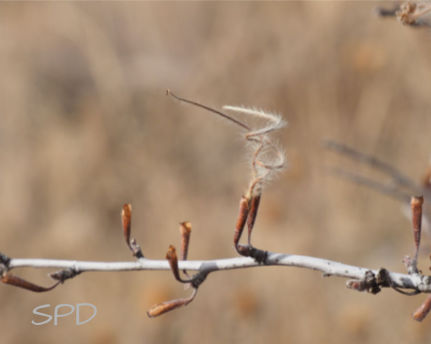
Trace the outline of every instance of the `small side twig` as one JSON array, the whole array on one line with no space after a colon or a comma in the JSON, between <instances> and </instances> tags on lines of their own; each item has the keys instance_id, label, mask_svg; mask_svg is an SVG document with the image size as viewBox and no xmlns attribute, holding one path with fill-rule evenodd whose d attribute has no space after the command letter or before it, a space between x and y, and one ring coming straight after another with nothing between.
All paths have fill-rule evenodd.
<instances>
[{"instance_id":1,"label":"small side twig","mask_svg":"<svg viewBox=\"0 0 431 344\"><path fill-rule=\"evenodd\" d=\"M346 170L341 168L330 168L329 172L336 176L343 178L358 185L364 186L389 197L395 199L404 203L408 203L410 199L410 194L398 189L397 185L390 183L384 183L380 182L368 177L352 172Z\"/></svg>"},{"instance_id":2,"label":"small side twig","mask_svg":"<svg viewBox=\"0 0 431 344\"><path fill-rule=\"evenodd\" d=\"M419 194L421 189L409 178L405 176L397 169L391 165L371 155L366 154L344 144L330 140L323 141L323 146L327 149L371 167L385 174L390 177L394 184L403 187L408 188L411 193L413 191Z\"/></svg>"},{"instance_id":3,"label":"small side twig","mask_svg":"<svg viewBox=\"0 0 431 344\"><path fill-rule=\"evenodd\" d=\"M209 271L203 270L198 273L194 276L192 278L186 279L181 278L179 272L178 261L175 247L170 244L166 257L168 261L172 272L176 280L182 283L189 283L193 288L193 292L189 297L162 302L162 303L152 306L148 312L147 310L147 315L151 318L156 317L168 312L187 305L194 300L197 294L198 289L208 275Z\"/></svg>"}]
</instances>

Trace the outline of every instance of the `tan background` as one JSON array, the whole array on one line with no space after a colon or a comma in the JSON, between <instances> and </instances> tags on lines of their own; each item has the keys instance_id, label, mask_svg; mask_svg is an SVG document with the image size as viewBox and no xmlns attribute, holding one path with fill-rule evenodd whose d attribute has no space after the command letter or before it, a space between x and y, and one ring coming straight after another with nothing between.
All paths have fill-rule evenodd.
<instances>
[{"instance_id":1,"label":"tan background","mask_svg":"<svg viewBox=\"0 0 431 344\"><path fill-rule=\"evenodd\" d=\"M225 104L257 106L282 113L290 125L277 136L286 151L290 167L265 189L254 237L256 245L274 251L318 256L363 266L405 271L400 259L413 250L409 224L395 201L327 174L327 166L355 166L320 147L322 138L334 138L388 161L419 181L428 163L430 151L431 32L403 27L394 20L379 19L372 13L377 2L322 2L270 3L66 3L0 4L0 212L1 216L0 251L14 257L36 257L93 260L123 260L132 259L122 239L119 212L124 201L134 204L133 230L147 257L162 258L169 243L179 244L178 222L189 219L193 225L190 259L207 259L235 256L231 241L238 201L248 182L248 163L239 130L203 111L178 103L163 95L166 88L216 108ZM424 343L430 341L429 318L419 325L409 317L425 296L405 297L387 289L377 296L347 290L343 278L322 278L319 273L298 269L270 267L212 274L191 305L154 320L144 314L153 303L187 294L168 272L84 274L47 294L36 294L0 285L0 326L2 343L263 343L372 343L383 342ZM32 309L41 304L92 302L99 311L94 321L77 328L72 318L60 319L60 325L32 326ZM22 270L20 274L46 286L50 282L45 271ZM428 271L428 240L424 240L421 268Z\"/></svg>"}]
</instances>

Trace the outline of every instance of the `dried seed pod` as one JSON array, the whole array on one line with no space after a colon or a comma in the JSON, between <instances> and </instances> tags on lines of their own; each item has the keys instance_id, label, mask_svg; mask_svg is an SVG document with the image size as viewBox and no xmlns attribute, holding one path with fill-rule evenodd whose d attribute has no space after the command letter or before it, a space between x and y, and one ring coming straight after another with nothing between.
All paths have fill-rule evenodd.
<instances>
[{"instance_id":1,"label":"dried seed pod","mask_svg":"<svg viewBox=\"0 0 431 344\"><path fill-rule=\"evenodd\" d=\"M173 310L184 305L184 300L180 299L176 300L174 300L161 303L152 307L148 312L147 310L147 315L151 318L156 317Z\"/></svg>"},{"instance_id":2,"label":"dried seed pod","mask_svg":"<svg viewBox=\"0 0 431 344\"><path fill-rule=\"evenodd\" d=\"M131 225L131 220L132 208L131 204L124 204L122 210L121 215L123 228L123 232L126 243L129 247L130 249L130 245Z\"/></svg>"},{"instance_id":3,"label":"dried seed pod","mask_svg":"<svg viewBox=\"0 0 431 344\"><path fill-rule=\"evenodd\" d=\"M124 237L127 245L132 252L135 257L138 258L143 258L144 256L140 247L137 243L135 239L131 237L131 222L132 208L131 204L124 204L122 210L121 214L123 230Z\"/></svg>"},{"instance_id":4,"label":"dried seed pod","mask_svg":"<svg viewBox=\"0 0 431 344\"><path fill-rule=\"evenodd\" d=\"M169 262L169 264L173 273L175 277L178 281L183 282L179 274L178 263L178 259L176 254L176 250L174 246L173 245L169 245L168 252L167 250L166 258Z\"/></svg>"},{"instance_id":5,"label":"dried seed pod","mask_svg":"<svg viewBox=\"0 0 431 344\"><path fill-rule=\"evenodd\" d=\"M180 307L188 305L189 303L193 301L197 293L197 288L193 288L193 292L189 298L171 300L152 306L150 310L148 312L147 310L147 315L151 318L156 317L173 310Z\"/></svg>"},{"instance_id":6,"label":"dried seed pod","mask_svg":"<svg viewBox=\"0 0 431 344\"><path fill-rule=\"evenodd\" d=\"M415 260L417 260L417 257L419 249L421 236L421 232L422 212L422 207L424 199L423 196L413 196L411 199L412 221L415 247L416 249Z\"/></svg>"},{"instance_id":7,"label":"dried seed pod","mask_svg":"<svg viewBox=\"0 0 431 344\"><path fill-rule=\"evenodd\" d=\"M19 277L11 274L10 274L5 273L1 278L1 282L31 291L36 292L44 292L49 291L55 288L60 282L61 281L59 281L55 283L50 287L43 287L30 282Z\"/></svg>"},{"instance_id":8,"label":"dried seed pod","mask_svg":"<svg viewBox=\"0 0 431 344\"><path fill-rule=\"evenodd\" d=\"M422 321L428 314L431 309L431 295L429 295L418 309L414 312L412 316L414 320L418 321Z\"/></svg>"},{"instance_id":9,"label":"dried seed pod","mask_svg":"<svg viewBox=\"0 0 431 344\"><path fill-rule=\"evenodd\" d=\"M252 197L251 200L250 211L248 215L247 221L248 233L248 244L251 245L251 235L255 222L260 202L261 197L261 193L257 195Z\"/></svg>"},{"instance_id":10,"label":"dried seed pod","mask_svg":"<svg viewBox=\"0 0 431 344\"><path fill-rule=\"evenodd\" d=\"M244 196L242 196L240 202L239 212L235 228L234 237L234 241L235 247L238 251L238 243L241 237L249 212L249 199Z\"/></svg>"},{"instance_id":11,"label":"dried seed pod","mask_svg":"<svg viewBox=\"0 0 431 344\"><path fill-rule=\"evenodd\" d=\"M189 243L190 242L191 228L191 223L187 221L180 223L181 242L181 246L180 259L183 260L187 260Z\"/></svg>"}]
</instances>

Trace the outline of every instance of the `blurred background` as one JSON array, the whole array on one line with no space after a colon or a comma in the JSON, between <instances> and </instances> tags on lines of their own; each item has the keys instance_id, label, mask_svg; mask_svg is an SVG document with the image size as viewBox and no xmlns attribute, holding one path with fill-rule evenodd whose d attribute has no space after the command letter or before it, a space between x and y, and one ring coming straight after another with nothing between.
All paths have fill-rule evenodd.
<instances>
[{"instance_id":1,"label":"blurred background","mask_svg":"<svg viewBox=\"0 0 431 344\"><path fill-rule=\"evenodd\" d=\"M281 113L290 125L274 136L285 149L289 167L265 188L253 238L255 245L272 251L316 256L361 266L404 271L402 257L413 252L412 232L399 202L331 175L327 167L341 166L370 175L374 172L324 149L321 141L328 137L385 160L419 183L424 174L430 158L431 31L404 27L395 20L378 18L373 11L379 5L391 7L391 2L306 2L245 2L1 3L0 8L0 208L2 223L0 251L12 257L113 261L133 259L122 239L120 213L123 202L133 203L133 233L148 258L163 258L169 244L179 245L178 223L189 219L193 227L189 259L210 259L235 256L232 240L239 200L248 183L249 163L241 131L217 117L164 96L167 88L180 95L220 109L224 104L254 106ZM36 294L4 285L0 286L0 326L3 343L181 343L206 342L363 343L387 342L424 343L431 339L430 318L418 324L410 316L426 296L406 297L388 289L376 296L346 289L343 278L323 278L320 273L295 268L269 267L211 274L191 305L152 320L145 313L154 303L188 295L169 272L85 273L49 293ZM59 325L32 326L34 306L47 305L86 303L95 304L99 313L88 325L76 326L73 317L59 319ZM38 284L49 285L48 270L23 269L14 271ZM428 272L430 239L424 237L420 268Z\"/></svg>"}]
</instances>

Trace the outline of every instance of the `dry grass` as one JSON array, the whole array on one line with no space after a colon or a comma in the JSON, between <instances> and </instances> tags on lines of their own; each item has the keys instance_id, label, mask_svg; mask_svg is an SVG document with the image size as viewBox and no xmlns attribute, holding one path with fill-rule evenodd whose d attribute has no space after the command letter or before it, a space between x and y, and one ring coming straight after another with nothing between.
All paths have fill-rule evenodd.
<instances>
[{"instance_id":1,"label":"dry grass","mask_svg":"<svg viewBox=\"0 0 431 344\"><path fill-rule=\"evenodd\" d=\"M189 259L234 256L232 237L238 202L248 182L248 161L237 130L220 120L164 96L165 88L216 107L226 104L256 106L282 113L290 126L277 137L286 148L289 168L265 189L253 237L256 246L278 251L316 255L353 264L402 270L401 258L413 249L412 235L398 203L325 174L325 166L341 163L333 154L322 151L320 141L329 137L385 159L418 180L429 160L431 65L430 31L405 28L394 20L379 19L371 13L377 2L331 2L145 3L4 3L0 5L0 167L1 250L13 257L42 257L106 260L130 259L130 253L122 240L120 213L123 202L134 204L134 234L147 256L163 258L169 243L179 245L178 222L188 220L194 224ZM249 344L267 342L322 343L429 342L428 319L419 325L409 318L424 296L408 298L386 290L376 297L347 290L342 279L322 279L318 273L293 269L269 268L211 274L192 305L155 320L146 318L145 311L154 303L185 294L169 273L84 274L50 293L38 295L2 285L0 295L2 341L6 343L86 342L91 343L209 343L232 342ZM91 302L99 309L93 322L76 328L71 318L39 328L31 325L32 309L39 304ZM43 271L23 271L39 283L49 282ZM428 262L423 253L419 265L426 271Z\"/></svg>"}]
</instances>

